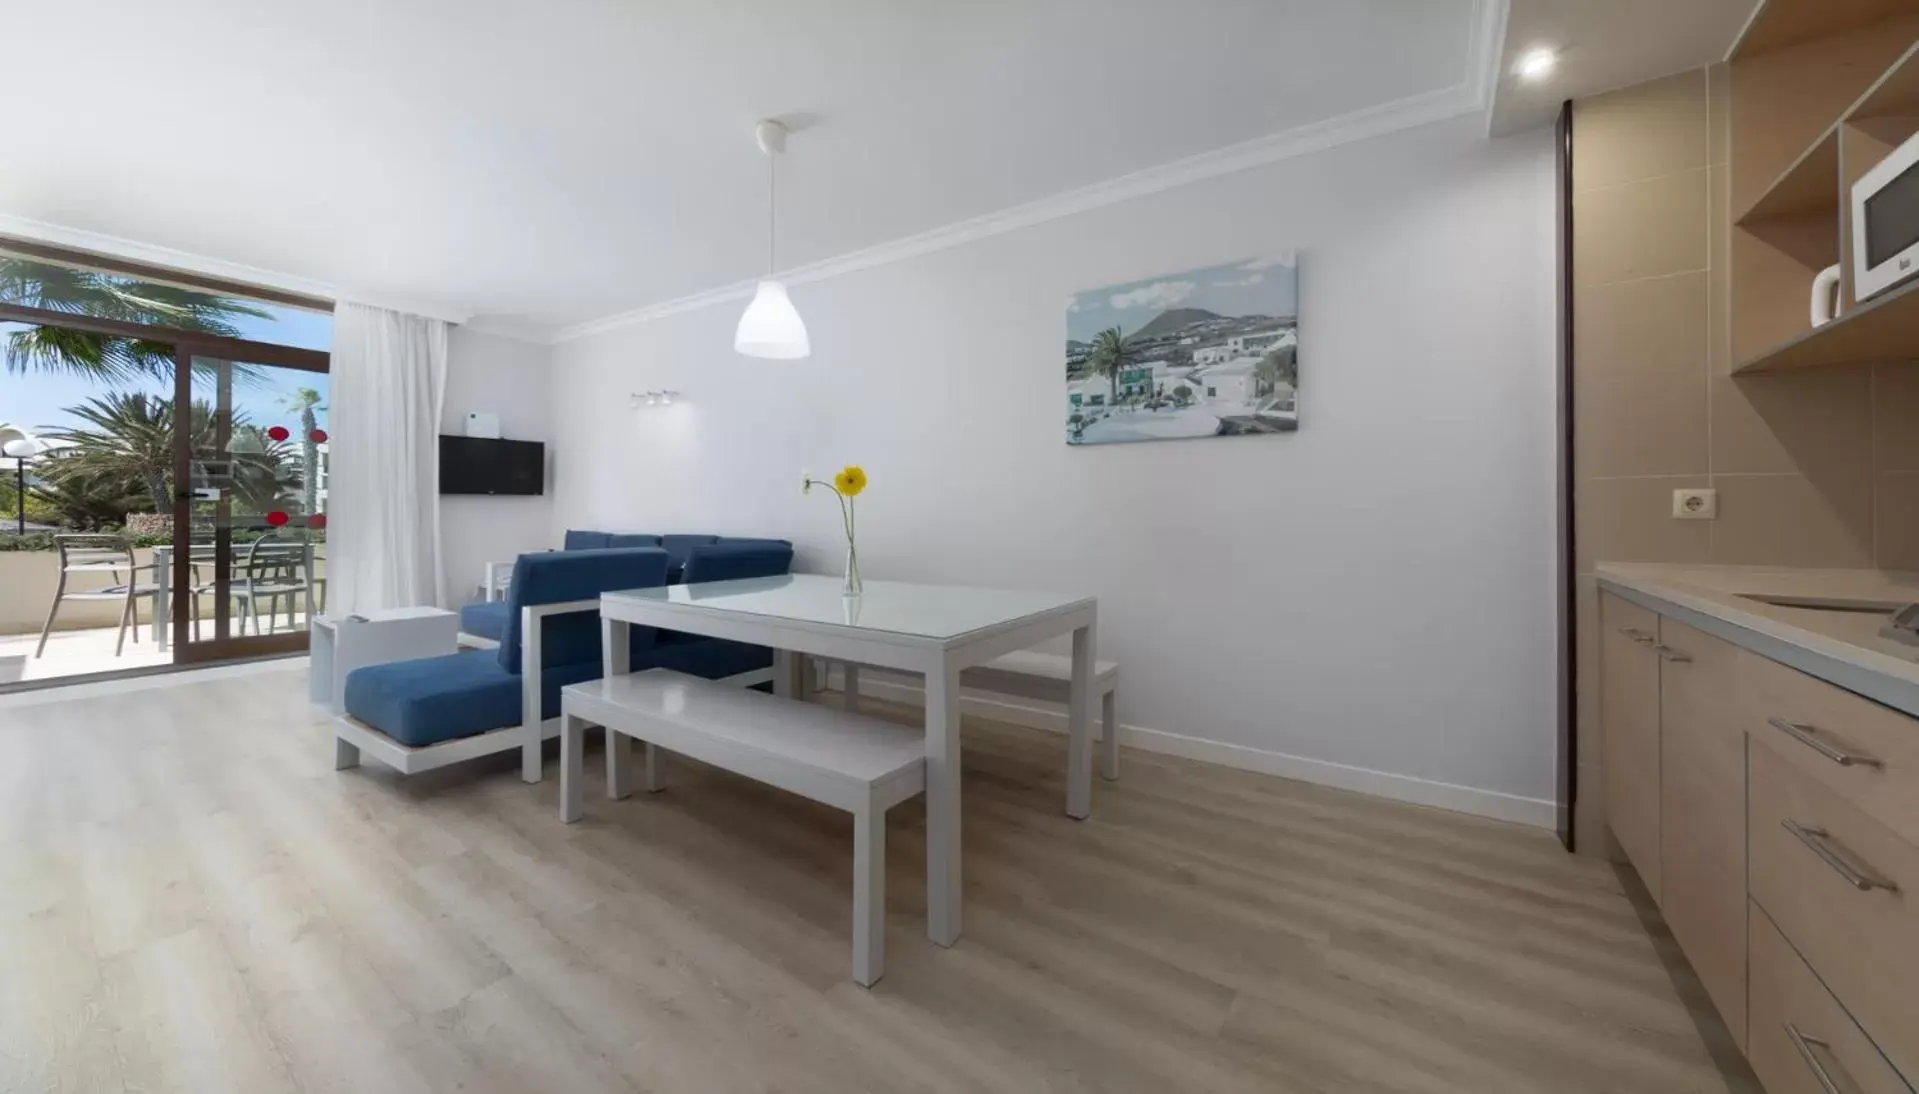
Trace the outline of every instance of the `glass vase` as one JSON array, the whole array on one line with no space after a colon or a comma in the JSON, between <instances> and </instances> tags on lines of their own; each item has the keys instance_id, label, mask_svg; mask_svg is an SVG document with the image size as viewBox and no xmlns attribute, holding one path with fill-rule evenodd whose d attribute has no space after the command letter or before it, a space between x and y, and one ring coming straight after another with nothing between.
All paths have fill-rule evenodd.
<instances>
[{"instance_id":1,"label":"glass vase","mask_svg":"<svg viewBox=\"0 0 1919 1094\"><path fill-rule=\"evenodd\" d=\"M863 588L859 571L857 551L855 544L849 540L846 551L842 596L853 597L861 595Z\"/></svg>"}]
</instances>

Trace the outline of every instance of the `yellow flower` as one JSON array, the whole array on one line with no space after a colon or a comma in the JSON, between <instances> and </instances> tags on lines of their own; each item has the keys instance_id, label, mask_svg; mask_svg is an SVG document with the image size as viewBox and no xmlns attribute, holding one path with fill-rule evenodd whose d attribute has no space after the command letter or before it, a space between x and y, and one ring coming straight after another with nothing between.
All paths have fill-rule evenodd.
<instances>
[{"instance_id":1,"label":"yellow flower","mask_svg":"<svg viewBox=\"0 0 1919 1094\"><path fill-rule=\"evenodd\" d=\"M867 484L867 477L863 469L855 465L848 465L834 477L834 485L845 497L853 497L861 493Z\"/></svg>"}]
</instances>

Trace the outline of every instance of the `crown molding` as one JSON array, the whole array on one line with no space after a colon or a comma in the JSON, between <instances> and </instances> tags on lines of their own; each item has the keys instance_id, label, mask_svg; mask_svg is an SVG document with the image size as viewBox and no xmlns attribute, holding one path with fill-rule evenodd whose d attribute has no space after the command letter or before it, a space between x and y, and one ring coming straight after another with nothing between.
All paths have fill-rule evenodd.
<instances>
[{"instance_id":1,"label":"crown molding","mask_svg":"<svg viewBox=\"0 0 1919 1094\"><path fill-rule=\"evenodd\" d=\"M470 313L435 304L384 294L360 294L325 282L202 255L24 217L0 214L0 234L113 258L337 302L353 302L410 313L458 324L470 319Z\"/></svg>"},{"instance_id":2,"label":"crown molding","mask_svg":"<svg viewBox=\"0 0 1919 1094\"><path fill-rule=\"evenodd\" d=\"M547 328L481 316L458 324L464 329L478 334L536 345L550 345L554 343L553 332Z\"/></svg>"},{"instance_id":3,"label":"crown molding","mask_svg":"<svg viewBox=\"0 0 1919 1094\"><path fill-rule=\"evenodd\" d=\"M1479 100L1487 135L1491 137L1493 120L1499 90L1505 77L1505 43L1510 15L1510 0L1475 0L1472 37L1469 45L1468 74L1475 95Z\"/></svg>"},{"instance_id":4,"label":"crown molding","mask_svg":"<svg viewBox=\"0 0 1919 1094\"><path fill-rule=\"evenodd\" d=\"M806 284L909 259L1198 182L1465 115L1484 109L1485 74L1477 64L1467 80L1455 86L1386 103L1176 161L782 272L779 278L789 285ZM756 289L757 277L613 315L556 329L550 339L555 344L578 340L721 304L748 300ZM1487 39L1480 10L1502 0L1476 0L1473 54L1476 61Z\"/></svg>"}]
</instances>

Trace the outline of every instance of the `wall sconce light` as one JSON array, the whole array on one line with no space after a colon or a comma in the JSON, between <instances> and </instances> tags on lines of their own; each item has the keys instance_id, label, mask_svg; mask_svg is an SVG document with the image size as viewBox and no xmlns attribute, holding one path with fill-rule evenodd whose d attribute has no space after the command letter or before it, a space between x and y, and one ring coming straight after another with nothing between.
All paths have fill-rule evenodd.
<instances>
[{"instance_id":1,"label":"wall sconce light","mask_svg":"<svg viewBox=\"0 0 1919 1094\"><path fill-rule=\"evenodd\" d=\"M682 400L681 392L663 389L644 392L631 393L628 404L633 408L663 406L670 405Z\"/></svg>"}]
</instances>

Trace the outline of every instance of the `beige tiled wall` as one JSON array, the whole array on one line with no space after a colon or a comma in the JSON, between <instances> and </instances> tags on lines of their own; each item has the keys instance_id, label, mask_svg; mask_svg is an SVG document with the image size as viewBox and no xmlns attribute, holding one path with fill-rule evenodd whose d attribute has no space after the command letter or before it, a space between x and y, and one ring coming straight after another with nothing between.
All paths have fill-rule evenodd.
<instances>
[{"instance_id":1,"label":"beige tiled wall","mask_svg":"<svg viewBox=\"0 0 1919 1094\"><path fill-rule=\"evenodd\" d=\"M1753 376L1730 376L1728 294L1728 81L1721 65L1642 84L1574 103L1573 210L1575 544L1580 574L1580 832L1590 835L1599 828L1596 597L1589 573L1597 560L1919 569L1919 362ZM1719 491L1716 521L1677 521L1670 516L1673 488L1709 485ZM1589 849L1605 845L1603 837L1581 841Z\"/></svg>"}]
</instances>

